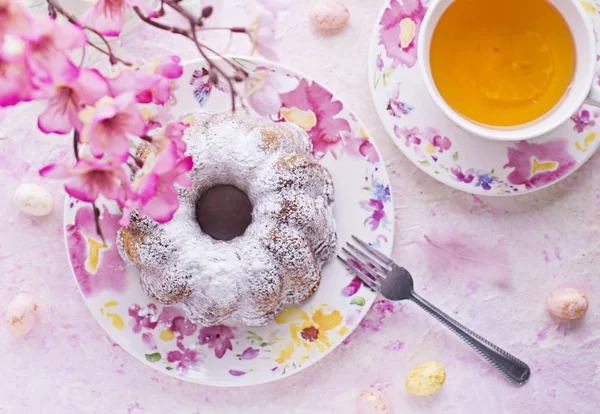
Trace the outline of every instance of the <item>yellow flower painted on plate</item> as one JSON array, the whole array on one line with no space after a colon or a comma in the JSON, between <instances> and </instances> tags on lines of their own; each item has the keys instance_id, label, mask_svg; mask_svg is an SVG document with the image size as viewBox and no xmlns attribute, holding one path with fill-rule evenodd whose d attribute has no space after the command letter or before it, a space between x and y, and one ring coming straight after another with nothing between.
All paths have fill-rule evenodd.
<instances>
[{"instance_id":1,"label":"yellow flower painted on plate","mask_svg":"<svg viewBox=\"0 0 600 414\"><path fill-rule=\"evenodd\" d=\"M124 322L121 317L117 314L107 312L105 316L112 318L112 324L115 328L119 330L123 330L125 326Z\"/></svg>"},{"instance_id":2,"label":"yellow flower painted on plate","mask_svg":"<svg viewBox=\"0 0 600 414\"><path fill-rule=\"evenodd\" d=\"M401 44L400 44L402 48L406 48L410 45L413 40L415 36L416 28L416 24L411 18L405 18L400 21L400 38Z\"/></svg>"},{"instance_id":3,"label":"yellow flower painted on plate","mask_svg":"<svg viewBox=\"0 0 600 414\"><path fill-rule=\"evenodd\" d=\"M589 148L588 148L591 143L595 140L597 136L597 132L592 132L587 135L584 140L584 144L582 148L581 144L577 140L575 143L575 147L579 150L583 152L587 152Z\"/></svg>"},{"instance_id":4,"label":"yellow flower painted on plate","mask_svg":"<svg viewBox=\"0 0 600 414\"><path fill-rule=\"evenodd\" d=\"M584 0L580 0L580 2L586 12L591 15L595 15L596 10L594 5L589 1Z\"/></svg>"},{"instance_id":5,"label":"yellow flower painted on plate","mask_svg":"<svg viewBox=\"0 0 600 414\"><path fill-rule=\"evenodd\" d=\"M159 338L162 340L167 342L172 340L174 338L174 334L171 330L167 328L168 329L163 329L159 334Z\"/></svg>"},{"instance_id":6,"label":"yellow flower painted on plate","mask_svg":"<svg viewBox=\"0 0 600 414\"><path fill-rule=\"evenodd\" d=\"M533 157L533 164L531 172L532 176L533 175L539 172L548 171L553 171L557 169L558 165L558 163L554 161L545 162L541 162L535 157Z\"/></svg>"},{"instance_id":7,"label":"yellow flower painted on plate","mask_svg":"<svg viewBox=\"0 0 600 414\"><path fill-rule=\"evenodd\" d=\"M99 262L100 254L100 250L108 247L105 243L99 242L92 238L88 237L89 255L88 259L85 264L87 269L92 272L96 272Z\"/></svg>"},{"instance_id":8,"label":"yellow flower painted on plate","mask_svg":"<svg viewBox=\"0 0 600 414\"><path fill-rule=\"evenodd\" d=\"M425 146L425 151L431 154L435 154L436 152L436 147L430 143Z\"/></svg>"},{"instance_id":9,"label":"yellow flower painted on plate","mask_svg":"<svg viewBox=\"0 0 600 414\"><path fill-rule=\"evenodd\" d=\"M289 122L293 123L297 125L306 131L311 130L317 123L317 119L315 114L312 110L303 111L295 107L289 108L282 107L280 110L281 115Z\"/></svg>"},{"instance_id":10,"label":"yellow flower painted on plate","mask_svg":"<svg viewBox=\"0 0 600 414\"><path fill-rule=\"evenodd\" d=\"M274 360L278 363L281 364L290 359L295 350L294 342L290 342L283 348L279 351L279 357Z\"/></svg>"},{"instance_id":11,"label":"yellow flower painted on plate","mask_svg":"<svg viewBox=\"0 0 600 414\"><path fill-rule=\"evenodd\" d=\"M369 138L369 137L366 131L363 126L361 126L359 131L360 135L363 139L368 140Z\"/></svg>"},{"instance_id":12,"label":"yellow flower painted on plate","mask_svg":"<svg viewBox=\"0 0 600 414\"><path fill-rule=\"evenodd\" d=\"M295 307L284 310L276 319L276 323L281 324L290 323L289 327L293 345L294 343L296 347L303 347L309 350L316 347L321 353L332 346L327 333L341 324L343 317L339 311L335 310L328 314L321 308L318 309L310 316L300 308Z\"/></svg>"}]
</instances>

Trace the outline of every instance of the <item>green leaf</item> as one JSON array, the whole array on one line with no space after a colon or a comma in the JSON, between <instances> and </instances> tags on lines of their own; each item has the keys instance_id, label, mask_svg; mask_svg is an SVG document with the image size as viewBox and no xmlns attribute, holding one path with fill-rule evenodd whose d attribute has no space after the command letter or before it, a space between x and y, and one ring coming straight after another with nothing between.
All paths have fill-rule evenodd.
<instances>
[{"instance_id":1,"label":"green leaf","mask_svg":"<svg viewBox=\"0 0 600 414\"><path fill-rule=\"evenodd\" d=\"M273 342L262 342L258 345L262 347L269 346L275 344L274 340Z\"/></svg>"},{"instance_id":2,"label":"green leaf","mask_svg":"<svg viewBox=\"0 0 600 414\"><path fill-rule=\"evenodd\" d=\"M352 298L350 303L354 305L363 306L364 306L366 301L365 300L363 297L359 296L356 296Z\"/></svg>"},{"instance_id":3,"label":"green leaf","mask_svg":"<svg viewBox=\"0 0 600 414\"><path fill-rule=\"evenodd\" d=\"M262 342L264 341L263 338L254 332L252 331L247 331L248 335L249 333L248 339L252 340L256 340L258 342Z\"/></svg>"},{"instance_id":4,"label":"green leaf","mask_svg":"<svg viewBox=\"0 0 600 414\"><path fill-rule=\"evenodd\" d=\"M459 157L459 156L458 152L455 152L452 157L454 161L458 161Z\"/></svg>"},{"instance_id":5,"label":"green leaf","mask_svg":"<svg viewBox=\"0 0 600 414\"><path fill-rule=\"evenodd\" d=\"M363 191L364 190L370 191L371 189L371 187L367 186L362 187Z\"/></svg>"},{"instance_id":6,"label":"green leaf","mask_svg":"<svg viewBox=\"0 0 600 414\"><path fill-rule=\"evenodd\" d=\"M170 371L174 369L173 368L169 366L168 367L167 365L166 370Z\"/></svg>"},{"instance_id":7,"label":"green leaf","mask_svg":"<svg viewBox=\"0 0 600 414\"><path fill-rule=\"evenodd\" d=\"M157 352L155 353L149 354L145 354L146 359L150 362L156 362L160 360L161 358L161 354Z\"/></svg>"},{"instance_id":8,"label":"green leaf","mask_svg":"<svg viewBox=\"0 0 600 414\"><path fill-rule=\"evenodd\" d=\"M425 167L429 167L430 165L429 161L425 160L426 161L420 161L420 164Z\"/></svg>"},{"instance_id":9,"label":"green leaf","mask_svg":"<svg viewBox=\"0 0 600 414\"><path fill-rule=\"evenodd\" d=\"M490 173L490 175L493 175L495 171L495 169L492 169Z\"/></svg>"}]
</instances>

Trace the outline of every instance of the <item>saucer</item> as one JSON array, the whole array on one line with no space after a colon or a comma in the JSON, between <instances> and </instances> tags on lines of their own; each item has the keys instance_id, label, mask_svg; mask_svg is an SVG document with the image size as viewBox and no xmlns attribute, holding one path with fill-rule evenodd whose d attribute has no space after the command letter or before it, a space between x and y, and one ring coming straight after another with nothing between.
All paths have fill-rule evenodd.
<instances>
[{"instance_id":1,"label":"saucer","mask_svg":"<svg viewBox=\"0 0 600 414\"><path fill-rule=\"evenodd\" d=\"M551 185L563 179L584 164L600 146L600 109L585 104L563 125L547 134L527 141L509 142L489 141L464 131L448 119L430 97L420 74L417 52L418 37L421 24L427 10L428 1L424 0L387 0L372 35L368 64L369 82L376 110L389 135L403 153L424 172L442 183L463 191L479 195L504 196L530 193ZM586 10L596 29L600 27L600 17L591 2Z\"/></svg>"}]
</instances>

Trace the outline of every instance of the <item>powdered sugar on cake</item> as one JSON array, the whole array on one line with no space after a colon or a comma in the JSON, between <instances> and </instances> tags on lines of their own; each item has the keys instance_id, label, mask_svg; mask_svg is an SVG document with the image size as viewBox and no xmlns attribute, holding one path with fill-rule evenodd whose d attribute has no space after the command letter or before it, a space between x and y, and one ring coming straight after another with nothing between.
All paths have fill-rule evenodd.
<instances>
[{"instance_id":1,"label":"powdered sugar on cake","mask_svg":"<svg viewBox=\"0 0 600 414\"><path fill-rule=\"evenodd\" d=\"M191 319L205 325L217 324L231 317L247 325L263 325L272 321L285 305L300 303L310 297L318 287L323 263L332 256L336 245L335 226L332 213L333 189L330 173L314 161L309 135L291 123L277 124L240 109L234 113L213 114L198 112L186 115L182 119L191 124L184 137L188 147L186 152L194 157L194 167L190 174L193 188L178 190L181 206L170 223L159 225L149 219L134 218L130 226L119 233L119 249L125 260L135 264L141 271L141 283L146 293L162 303L180 303L188 310ZM202 231L195 218L196 203L204 191L218 184L234 185L247 194L253 205L252 222L243 235L228 241L214 240Z\"/></svg>"}]
</instances>

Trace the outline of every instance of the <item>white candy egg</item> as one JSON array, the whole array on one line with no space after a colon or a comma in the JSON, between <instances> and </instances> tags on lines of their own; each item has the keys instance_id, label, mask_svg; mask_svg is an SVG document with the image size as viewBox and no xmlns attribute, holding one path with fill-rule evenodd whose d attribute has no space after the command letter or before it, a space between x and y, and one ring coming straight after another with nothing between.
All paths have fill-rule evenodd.
<instances>
[{"instance_id":1,"label":"white candy egg","mask_svg":"<svg viewBox=\"0 0 600 414\"><path fill-rule=\"evenodd\" d=\"M9 304L6 311L6 324L9 331L12 335L19 337L27 334L33 327L37 319L38 304L29 296L24 294L18 294Z\"/></svg>"},{"instance_id":2,"label":"white candy egg","mask_svg":"<svg viewBox=\"0 0 600 414\"><path fill-rule=\"evenodd\" d=\"M359 414L392 414L394 413L393 409L386 399L380 391L376 389L366 389L361 392L358 398L357 402L357 406Z\"/></svg>"},{"instance_id":3,"label":"white candy egg","mask_svg":"<svg viewBox=\"0 0 600 414\"><path fill-rule=\"evenodd\" d=\"M338 1L332 0L326 0L321 2L320 2L313 5L309 12L310 17L318 28L322 30L332 30L340 28L346 24L350 17L350 12L344 4Z\"/></svg>"},{"instance_id":4,"label":"white candy egg","mask_svg":"<svg viewBox=\"0 0 600 414\"><path fill-rule=\"evenodd\" d=\"M406 388L410 394L422 396L432 394L440 389L444 383L446 378L446 372L443 366L436 362L426 362L414 368L408 376L406 380Z\"/></svg>"},{"instance_id":5,"label":"white candy egg","mask_svg":"<svg viewBox=\"0 0 600 414\"><path fill-rule=\"evenodd\" d=\"M14 196L14 201L18 209L23 213L34 216L44 216L48 215L52 212L54 205L54 200L48 191L39 185L33 184L21 184L16 190Z\"/></svg>"},{"instance_id":6,"label":"white candy egg","mask_svg":"<svg viewBox=\"0 0 600 414\"><path fill-rule=\"evenodd\" d=\"M553 291L546 299L546 305L549 312L553 315L560 318L569 320L581 318L587 312L589 304L588 299L584 292L577 289L569 288Z\"/></svg>"}]
</instances>

